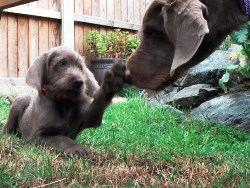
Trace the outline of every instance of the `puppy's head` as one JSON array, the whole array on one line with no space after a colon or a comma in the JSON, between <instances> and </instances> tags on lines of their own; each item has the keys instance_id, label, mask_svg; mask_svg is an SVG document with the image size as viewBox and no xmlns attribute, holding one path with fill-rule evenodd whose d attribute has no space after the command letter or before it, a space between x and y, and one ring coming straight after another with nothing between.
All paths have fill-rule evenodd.
<instances>
[{"instance_id":1,"label":"puppy's head","mask_svg":"<svg viewBox=\"0 0 250 188\"><path fill-rule=\"evenodd\" d=\"M163 88L175 80L185 68L187 63L196 52L202 41L205 34L209 33L207 22L204 17L208 15L207 8L198 0L155 0L151 5L144 16L141 33L141 44L129 59L126 65L131 74L132 82L135 86L142 88L155 90Z\"/></svg>"},{"instance_id":2,"label":"puppy's head","mask_svg":"<svg viewBox=\"0 0 250 188\"><path fill-rule=\"evenodd\" d=\"M82 92L86 92L87 94L92 95L94 91L98 89L98 85L92 73L88 69L83 62L81 56L77 53L65 47L58 47L44 53L38 57L29 69L26 79L27 84L37 89L40 94L50 98L54 100L77 100L79 96L81 96Z\"/></svg>"}]
</instances>

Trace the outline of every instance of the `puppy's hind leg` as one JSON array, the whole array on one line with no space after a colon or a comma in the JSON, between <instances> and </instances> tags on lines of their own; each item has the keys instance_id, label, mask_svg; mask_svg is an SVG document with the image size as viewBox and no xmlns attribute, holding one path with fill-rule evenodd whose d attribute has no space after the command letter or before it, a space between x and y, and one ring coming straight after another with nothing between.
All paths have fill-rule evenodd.
<instances>
[{"instance_id":1,"label":"puppy's hind leg","mask_svg":"<svg viewBox=\"0 0 250 188\"><path fill-rule=\"evenodd\" d=\"M19 121L22 117L24 112L27 108L30 103L31 99L31 96L24 96L16 99L13 103L10 110L7 122L4 128L3 129L3 133L4 135L11 134L18 134Z\"/></svg>"}]
</instances>

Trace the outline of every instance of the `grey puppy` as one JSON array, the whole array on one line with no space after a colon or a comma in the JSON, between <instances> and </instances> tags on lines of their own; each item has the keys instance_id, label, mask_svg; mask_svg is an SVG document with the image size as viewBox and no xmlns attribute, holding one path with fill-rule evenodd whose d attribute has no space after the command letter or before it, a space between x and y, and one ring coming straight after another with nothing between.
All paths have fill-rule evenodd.
<instances>
[{"instance_id":1,"label":"grey puppy","mask_svg":"<svg viewBox=\"0 0 250 188\"><path fill-rule=\"evenodd\" d=\"M96 127L100 126L105 109L110 103L115 93L120 91L123 87L125 82L125 65L116 63L112 66L111 70L107 71L102 85L99 87L93 75L83 63L79 54L64 47L57 47L39 56L29 69L26 79L27 84L36 88L38 92L38 96L22 96L18 98L13 102L6 125L3 130L3 134L8 134L13 133L26 140L50 147L55 147L68 154L74 154L85 157L89 157L90 150L79 144L74 141L76 137L83 129Z\"/></svg>"}]
</instances>

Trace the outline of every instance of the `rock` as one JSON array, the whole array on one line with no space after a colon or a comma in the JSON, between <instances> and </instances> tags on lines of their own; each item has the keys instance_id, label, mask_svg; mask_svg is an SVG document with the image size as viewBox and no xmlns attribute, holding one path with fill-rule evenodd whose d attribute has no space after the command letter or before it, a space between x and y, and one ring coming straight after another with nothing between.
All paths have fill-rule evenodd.
<instances>
[{"instance_id":1,"label":"rock","mask_svg":"<svg viewBox=\"0 0 250 188\"><path fill-rule=\"evenodd\" d=\"M180 89L181 88L175 87L171 87L173 88L169 88L167 91L166 89L163 95L162 94L161 102L164 104L169 104L173 102L175 96L178 92Z\"/></svg>"},{"instance_id":2,"label":"rock","mask_svg":"<svg viewBox=\"0 0 250 188\"><path fill-rule=\"evenodd\" d=\"M205 101L218 94L218 90L210 85L208 84L197 84L183 89L177 93L174 97L174 104L179 107L194 107L199 105Z\"/></svg>"},{"instance_id":3,"label":"rock","mask_svg":"<svg viewBox=\"0 0 250 188\"><path fill-rule=\"evenodd\" d=\"M235 65L239 61L235 60L231 61L230 62L229 57L233 52L237 52L241 49L238 47L233 47L233 48L227 51L223 51L219 50L216 51L205 60L199 64L190 69L189 70L186 75L180 81L180 86L182 87L186 87L197 84L210 84L213 86L217 87L219 84L219 80L223 75L225 73L227 65Z\"/></svg>"},{"instance_id":4,"label":"rock","mask_svg":"<svg viewBox=\"0 0 250 188\"><path fill-rule=\"evenodd\" d=\"M147 93L144 95L148 100L148 102L158 102L162 104L163 106L163 104L167 104L173 101L175 94L178 92L179 88L177 87L169 87L162 91L158 92L153 91L149 90L144 91Z\"/></svg>"},{"instance_id":5,"label":"rock","mask_svg":"<svg viewBox=\"0 0 250 188\"><path fill-rule=\"evenodd\" d=\"M148 103L148 105L154 108L161 108L167 110L171 111L169 112L171 113L182 117L186 117L185 116L184 112L181 111L175 108L170 105L163 104L159 102L156 100L150 100Z\"/></svg>"},{"instance_id":6,"label":"rock","mask_svg":"<svg viewBox=\"0 0 250 188\"><path fill-rule=\"evenodd\" d=\"M250 91L245 91L247 92L241 92L233 94L230 94L216 98L213 99L204 103L197 108L192 111L190 115L190 116L203 121L215 123L217 124L220 123L224 124L229 125L234 128L237 128L242 130L249 131L250 129Z\"/></svg>"},{"instance_id":7,"label":"rock","mask_svg":"<svg viewBox=\"0 0 250 188\"><path fill-rule=\"evenodd\" d=\"M144 90L143 94L141 94L147 98L148 105L154 108L162 108L166 110L168 110L172 113L179 116L185 117L185 113L171 106L166 104L166 100L167 102L170 98L172 99L177 92L178 90L178 88L173 88L171 87L163 91L157 92L152 91L148 90Z\"/></svg>"}]
</instances>

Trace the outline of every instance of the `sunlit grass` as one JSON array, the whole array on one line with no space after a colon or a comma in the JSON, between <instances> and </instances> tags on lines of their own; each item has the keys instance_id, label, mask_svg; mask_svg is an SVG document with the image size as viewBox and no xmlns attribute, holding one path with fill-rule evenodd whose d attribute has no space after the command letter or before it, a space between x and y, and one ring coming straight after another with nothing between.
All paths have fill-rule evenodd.
<instances>
[{"instance_id":1,"label":"sunlit grass","mask_svg":"<svg viewBox=\"0 0 250 188\"><path fill-rule=\"evenodd\" d=\"M249 187L250 149L250 138L249 134L220 125L211 125L190 120L174 115L167 109L155 109L148 106L143 99L136 97L136 93L130 89L122 96L130 97L126 103L111 105L105 113L102 126L97 129L89 129L84 131L77 137L77 142L87 146L96 152L95 159L90 161L73 158L68 158L54 150L45 149L23 141L15 137L0 137L0 186L23 187L30 187L48 184L59 186L75 187L80 186L114 186L118 187L141 186L170 187ZM0 103L0 118L2 126L7 117L9 106L8 102L2 99Z\"/></svg>"}]
</instances>

